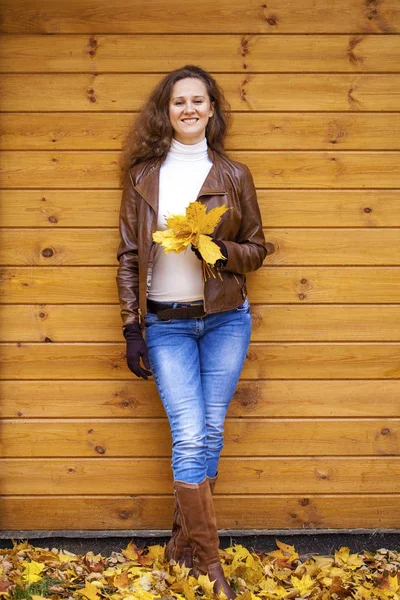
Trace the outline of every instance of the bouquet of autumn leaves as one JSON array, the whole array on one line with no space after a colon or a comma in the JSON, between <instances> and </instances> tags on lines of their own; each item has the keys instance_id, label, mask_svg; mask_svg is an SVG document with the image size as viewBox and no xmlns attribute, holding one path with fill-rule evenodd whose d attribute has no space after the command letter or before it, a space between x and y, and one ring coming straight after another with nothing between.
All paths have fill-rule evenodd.
<instances>
[{"instance_id":1,"label":"bouquet of autumn leaves","mask_svg":"<svg viewBox=\"0 0 400 600\"><path fill-rule=\"evenodd\" d=\"M218 245L214 243L208 234L213 232L221 217L229 208L225 205L218 206L206 212L206 206L196 200L187 206L185 215L171 215L166 219L167 229L163 231L157 231L153 233L153 240L163 246L166 253L173 252L178 253L187 249L190 243L197 249L203 258L203 279L206 279L206 273L216 277L209 265L214 265L217 260L225 258L222 254Z\"/></svg>"}]
</instances>

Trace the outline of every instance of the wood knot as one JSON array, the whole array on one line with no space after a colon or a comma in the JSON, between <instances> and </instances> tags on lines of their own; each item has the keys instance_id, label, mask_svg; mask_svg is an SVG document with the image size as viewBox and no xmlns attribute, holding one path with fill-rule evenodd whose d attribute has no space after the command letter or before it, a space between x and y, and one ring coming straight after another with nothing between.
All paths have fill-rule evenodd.
<instances>
[{"instance_id":1,"label":"wood knot","mask_svg":"<svg viewBox=\"0 0 400 600\"><path fill-rule=\"evenodd\" d=\"M51 338L47 337L45 337L44 340L45 343L52 343L52 342Z\"/></svg>"},{"instance_id":2,"label":"wood knot","mask_svg":"<svg viewBox=\"0 0 400 600\"><path fill-rule=\"evenodd\" d=\"M48 220L52 223L58 223L58 219L54 216L49 216Z\"/></svg>"},{"instance_id":3,"label":"wood knot","mask_svg":"<svg viewBox=\"0 0 400 600\"><path fill-rule=\"evenodd\" d=\"M299 501L301 506L305 506L309 505L310 502L308 498L304 498Z\"/></svg>"},{"instance_id":4,"label":"wood knot","mask_svg":"<svg viewBox=\"0 0 400 600\"><path fill-rule=\"evenodd\" d=\"M122 510L119 514L120 518L123 520L128 520L132 515L129 511L125 510Z\"/></svg>"},{"instance_id":5,"label":"wood knot","mask_svg":"<svg viewBox=\"0 0 400 600\"><path fill-rule=\"evenodd\" d=\"M95 449L96 452L102 455L105 454L106 451L104 447L100 446L96 446Z\"/></svg>"},{"instance_id":6,"label":"wood knot","mask_svg":"<svg viewBox=\"0 0 400 600\"><path fill-rule=\"evenodd\" d=\"M43 257L48 258L52 257L54 253L53 249L51 248L44 248L41 253Z\"/></svg>"},{"instance_id":7,"label":"wood knot","mask_svg":"<svg viewBox=\"0 0 400 600\"><path fill-rule=\"evenodd\" d=\"M390 428L384 428L381 430L381 434L384 436L390 435L391 431Z\"/></svg>"},{"instance_id":8,"label":"wood knot","mask_svg":"<svg viewBox=\"0 0 400 600\"><path fill-rule=\"evenodd\" d=\"M363 210L364 212L368 214L372 212L372 209L368 207L365 207Z\"/></svg>"}]
</instances>

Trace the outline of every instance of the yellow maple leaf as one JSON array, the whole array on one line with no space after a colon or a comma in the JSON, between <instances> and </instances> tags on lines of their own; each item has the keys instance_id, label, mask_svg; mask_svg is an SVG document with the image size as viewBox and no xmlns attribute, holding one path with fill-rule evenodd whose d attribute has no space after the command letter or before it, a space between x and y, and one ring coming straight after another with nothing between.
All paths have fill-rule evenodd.
<instances>
[{"instance_id":1,"label":"yellow maple leaf","mask_svg":"<svg viewBox=\"0 0 400 600\"><path fill-rule=\"evenodd\" d=\"M92 583L88 581L85 581L85 587L76 591L75 594L84 596L88 600L99 600L100 597L98 593L98 587Z\"/></svg>"},{"instance_id":2,"label":"yellow maple leaf","mask_svg":"<svg viewBox=\"0 0 400 600\"><path fill-rule=\"evenodd\" d=\"M208 574L206 575L199 575L198 580L198 581L202 588L206 596L206 597L210 597L212 598L214 597L214 593L213 582L211 582Z\"/></svg>"},{"instance_id":3,"label":"yellow maple leaf","mask_svg":"<svg viewBox=\"0 0 400 600\"><path fill-rule=\"evenodd\" d=\"M291 576L291 581L293 588L299 590L300 594L303 595L309 591L316 583L317 582L313 579L307 574L300 579L296 577Z\"/></svg>"},{"instance_id":4,"label":"yellow maple leaf","mask_svg":"<svg viewBox=\"0 0 400 600\"><path fill-rule=\"evenodd\" d=\"M358 568L365 563L364 562L363 559L356 554L350 554L350 549L347 547L341 547L340 550L335 550L335 562L346 565L349 569L354 570Z\"/></svg>"},{"instance_id":5,"label":"yellow maple leaf","mask_svg":"<svg viewBox=\"0 0 400 600\"><path fill-rule=\"evenodd\" d=\"M193 588L189 583L187 580L183 580L182 585L182 590L184 594L184 597L188 600L195 600L195 594Z\"/></svg>"},{"instance_id":6,"label":"yellow maple leaf","mask_svg":"<svg viewBox=\"0 0 400 600\"><path fill-rule=\"evenodd\" d=\"M186 217L195 229L200 233L207 234L211 234L217 225L220 218L229 208L225 205L217 206L207 212L205 205L197 201L194 201L187 206L186 213Z\"/></svg>"},{"instance_id":7,"label":"yellow maple leaf","mask_svg":"<svg viewBox=\"0 0 400 600\"><path fill-rule=\"evenodd\" d=\"M268 553L268 556L275 558L280 566L290 563L294 562L299 556L297 552L295 551L294 546L289 545L279 541L280 540L276 540L276 543L279 549L280 550L273 551Z\"/></svg>"},{"instance_id":8,"label":"yellow maple leaf","mask_svg":"<svg viewBox=\"0 0 400 600\"><path fill-rule=\"evenodd\" d=\"M220 250L219 246L212 241L210 237L199 233L197 247L204 260L209 264L214 265L218 259L224 259L224 257Z\"/></svg>"},{"instance_id":9,"label":"yellow maple leaf","mask_svg":"<svg viewBox=\"0 0 400 600\"><path fill-rule=\"evenodd\" d=\"M191 224L186 215L170 215L166 220L167 227L173 230L183 236L187 236L193 234L193 228Z\"/></svg>"},{"instance_id":10,"label":"yellow maple leaf","mask_svg":"<svg viewBox=\"0 0 400 600\"><path fill-rule=\"evenodd\" d=\"M34 561L30 561L26 561L26 560L22 562L23 570L22 576L24 581L28 584L31 584L40 581L42 577L41 573L45 567L45 563L39 563Z\"/></svg>"},{"instance_id":11,"label":"yellow maple leaf","mask_svg":"<svg viewBox=\"0 0 400 600\"><path fill-rule=\"evenodd\" d=\"M60 562L68 562L77 561L78 559L79 558L75 555L72 555L66 554L62 552L58 552L57 556Z\"/></svg>"},{"instance_id":12,"label":"yellow maple leaf","mask_svg":"<svg viewBox=\"0 0 400 600\"><path fill-rule=\"evenodd\" d=\"M164 561L165 547L160 545L153 545L148 547L148 555L155 561L162 562Z\"/></svg>"},{"instance_id":13,"label":"yellow maple leaf","mask_svg":"<svg viewBox=\"0 0 400 600\"><path fill-rule=\"evenodd\" d=\"M392 591L396 592L400 590L400 586L398 578L398 575L393 575L393 576L389 574L388 578L389 588Z\"/></svg>"},{"instance_id":14,"label":"yellow maple leaf","mask_svg":"<svg viewBox=\"0 0 400 600\"><path fill-rule=\"evenodd\" d=\"M130 560L135 561L138 559L138 555L137 548L133 541L131 540L126 548L122 550L122 554L127 558Z\"/></svg>"},{"instance_id":15,"label":"yellow maple leaf","mask_svg":"<svg viewBox=\"0 0 400 600\"><path fill-rule=\"evenodd\" d=\"M197 248L205 262L211 265L215 264L216 260L224 258L218 246L206 235L212 233L216 226L221 216L231 208L224 205L218 206L206 212L206 206L196 200L190 203L186 209L185 215L170 215L166 220L168 229L155 231L152 235L154 241L163 246L166 254L170 252L178 253L187 249L190 243Z\"/></svg>"}]
</instances>

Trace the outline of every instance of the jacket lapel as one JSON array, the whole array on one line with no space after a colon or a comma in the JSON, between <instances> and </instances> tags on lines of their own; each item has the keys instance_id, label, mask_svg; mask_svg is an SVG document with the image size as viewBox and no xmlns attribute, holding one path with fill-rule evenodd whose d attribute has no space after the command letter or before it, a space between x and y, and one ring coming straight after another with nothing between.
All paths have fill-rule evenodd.
<instances>
[{"instance_id":1,"label":"jacket lapel","mask_svg":"<svg viewBox=\"0 0 400 600\"><path fill-rule=\"evenodd\" d=\"M149 168L135 188L148 204L152 207L156 214L158 214L159 182L160 170L162 162L160 159L152 159L148 164ZM202 196L223 195L227 193L219 175L219 159L218 154L208 147L208 157L212 160L213 164L204 181L196 199L198 199Z\"/></svg>"}]
</instances>

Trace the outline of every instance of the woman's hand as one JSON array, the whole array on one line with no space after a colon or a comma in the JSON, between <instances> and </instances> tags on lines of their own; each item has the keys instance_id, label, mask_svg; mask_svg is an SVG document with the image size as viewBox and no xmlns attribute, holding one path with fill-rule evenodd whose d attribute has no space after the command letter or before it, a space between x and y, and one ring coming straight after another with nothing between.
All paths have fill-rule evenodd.
<instances>
[{"instance_id":1,"label":"woman's hand","mask_svg":"<svg viewBox=\"0 0 400 600\"><path fill-rule=\"evenodd\" d=\"M126 340L126 358L129 369L138 377L147 380L152 374L150 370L150 366L147 347L145 340L143 338L141 328L138 323L132 323L124 328L123 333ZM143 364L147 368L143 369L140 364L140 357L142 357Z\"/></svg>"}]
</instances>

